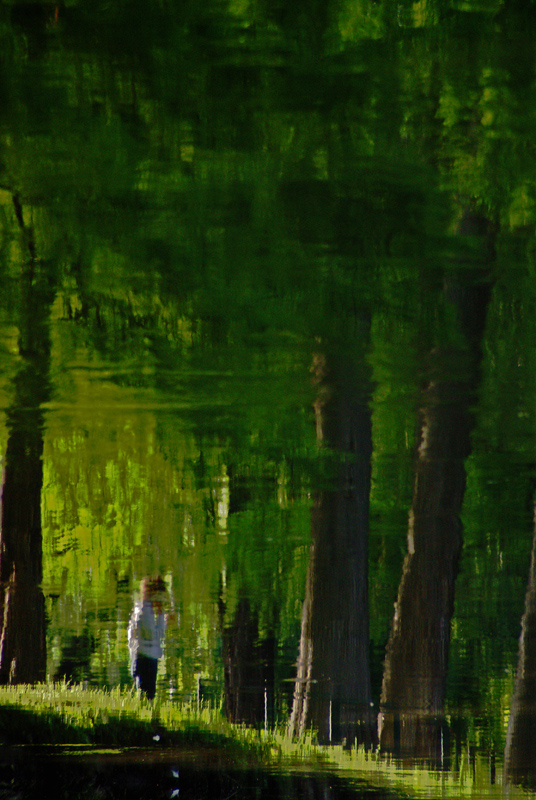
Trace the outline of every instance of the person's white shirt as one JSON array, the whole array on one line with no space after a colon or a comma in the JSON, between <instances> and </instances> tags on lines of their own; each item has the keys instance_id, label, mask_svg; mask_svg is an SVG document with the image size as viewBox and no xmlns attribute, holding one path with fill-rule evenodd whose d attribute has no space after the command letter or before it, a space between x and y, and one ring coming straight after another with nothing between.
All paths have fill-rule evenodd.
<instances>
[{"instance_id":1,"label":"person's white shirt","mask_svg":"<svg viewBox=\"0 0 536 800\"><path fill-rule=\"evenodd\" d=\"M139 653L154 659L159 659L163 653L163 644L166 626L166 618L163 612L155 613L151 600L136 602L129 621L128 630L128 643L132 668Z\"/></svg>"}]
</instances>

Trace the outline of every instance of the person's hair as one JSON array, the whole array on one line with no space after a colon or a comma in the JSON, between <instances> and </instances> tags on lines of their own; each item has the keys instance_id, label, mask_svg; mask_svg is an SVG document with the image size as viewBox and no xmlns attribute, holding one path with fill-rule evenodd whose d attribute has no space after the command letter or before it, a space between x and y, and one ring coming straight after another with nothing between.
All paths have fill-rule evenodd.
<instances>
[{"instance_id":1,"label":"person's hair","mask_svg":"<svg viewBox=\"0 0 536 800\"><path fill-rule=\"evenodd\" d=\"M167 596L167 586L164 580L161 576L151 577L146 576L140 582L140 594L143 601L153 598L156 595L161 595L162 601Z\"/></svg>"},{"instance_id":2,"label":"person's hair","mask_svg":"<svg viewBox=\"0 0 536 800\"><path fill-rule=\"evenodd\" d=\"M157 593L167 593L167 586L164 580L161 576L157 576L151 580L151 591Z\"/></svg>"}]
</instances>

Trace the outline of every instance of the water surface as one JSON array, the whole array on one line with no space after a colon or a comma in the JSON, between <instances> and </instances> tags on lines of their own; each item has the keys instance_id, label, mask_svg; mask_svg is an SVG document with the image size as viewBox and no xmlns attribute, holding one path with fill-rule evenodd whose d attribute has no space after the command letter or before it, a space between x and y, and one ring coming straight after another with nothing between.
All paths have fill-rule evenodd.
<instances>
[{"instance_id":1,"label":"water surface","mask_svg":"<svg viewBox=\"0 0 536 800\"><path fill-rule=\"evenodd\" d=\"M0 282L0 437L3 454L0 683L68 680L98 687L131 686L126 628L141 578L159 573L168 585L170 620L158 676L159 696L218 708L230 721L264 729L277 725L297 737L312 729L319 743L353 745L391 757L456 776L475 757L490 765L487 782L534 784L534 572L535 355L534 223L534 10L531 4L403 2L218 2L101 4L75 0L64 4L13 2L0 4Z\"/></svg>"}]
</instances>

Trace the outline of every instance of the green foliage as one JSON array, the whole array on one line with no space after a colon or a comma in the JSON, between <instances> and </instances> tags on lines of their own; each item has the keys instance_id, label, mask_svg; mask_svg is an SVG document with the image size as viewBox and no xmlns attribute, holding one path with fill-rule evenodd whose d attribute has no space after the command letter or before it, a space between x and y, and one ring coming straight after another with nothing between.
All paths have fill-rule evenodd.
<instances>
[{"instance_id":1,"label":"green foliage","mask_svg":"<svg viewBox=\"0 0 536 800\"><path fill-rule=\"evenodd\" d=\"M481 209L500 225L480 389L464 513L465 541L454 626L449 702L454 709L477 700L495 714L486 743L500 746L530 551L534 440L534 226L535 218L533 5L499 3L375 2L255 3L97 3L75 0L61 5L5 3L0 6L0 408L9 410L23 359L18 342L26 312L19 276L31 234L41 281L56 292L49 319L51 397L47 400L42 507L45 588L49 620L49 673L59 670L72 636L86 641L88 662L78 666L103 686L128 683L126 625L134 591L142 575L160 570L170 583L181 626L169 631L164 669L171 691L193 697L202 679L219 698L222 688L220 599L229 625L242 594L253 603L262 633L275 632L285 652L287 674L295 657L308 552L311 495L334 461L315 441L311 361L317 347L346 348L361 375L372 369L373 472L370 549L370 610L376 695L400 572L413 484L414 433L422 384L429 378L429 352L462 342L456 320L441 298L445 271L465 268L451 232L466 208ZM8 432L3 421L0 438L4 453Z\"/></svg>"}]
</instances>

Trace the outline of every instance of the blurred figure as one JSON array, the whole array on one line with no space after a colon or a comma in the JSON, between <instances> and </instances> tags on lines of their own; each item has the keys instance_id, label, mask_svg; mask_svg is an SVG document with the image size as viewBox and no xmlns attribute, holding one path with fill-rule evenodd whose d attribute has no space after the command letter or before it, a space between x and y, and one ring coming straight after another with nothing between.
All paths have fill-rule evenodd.
<instances>
[{"instance_id":1,"label":"blurred figure","mask_svg":"<svg viewBox=\"0 0 536 800\"><path fill-rule=\"evenodd\" d=\"M161 576L152 578L146 577L140 583L140 595L134 606L128 625L128 641L131 671L137 687L150 699L154 698L156 691L156 681L159 659L163 653L163 645L167 622L167 616L164 612L164 608L169 599L167 585Z\"/></svg>"}]
</instances>

